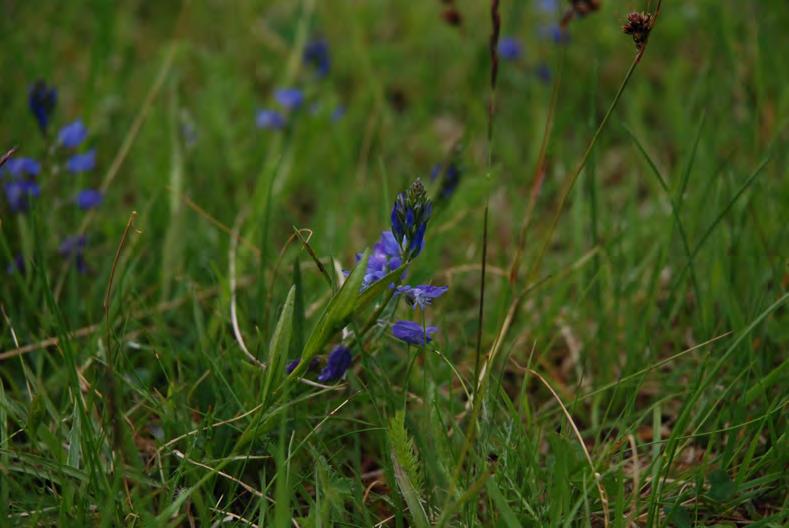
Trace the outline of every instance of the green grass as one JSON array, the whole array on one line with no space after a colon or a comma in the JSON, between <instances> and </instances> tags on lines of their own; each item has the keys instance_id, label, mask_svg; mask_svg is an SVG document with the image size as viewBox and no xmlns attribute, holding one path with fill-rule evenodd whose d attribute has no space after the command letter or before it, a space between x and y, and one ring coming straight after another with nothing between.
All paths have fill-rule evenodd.
<instances>
[{"instance_id":1,"label":"green grass","mask_svg":"<svg viewBox=\"0 0 789 528\"><path fill-rule=\"evenodd\" d=\"M61 3L10 2L1 20L0 148L42 160L41 194L27 214L13 214L0 196L0 525L128 526L211 526L224 520L237 526L690 526L789 525L787 407L789 376L789 89L786 34L789 6L784 1L666 0L643 58L616 99L637 51L621 28L626 13L658 2L605 2L600 13L570 23L571 42L561 47L540 36L539 26L558 18L540 14L526 0L501 2L502 34L520 38L525 56L500 65L492 143L488 141L490 7L487 2L455 1L465 20L459 29L442 22L440 1L113 2L86 0ZM462 183L450 200L436 205L423 251L408 269L408 282L450 285L423 316L401 302L385 304L386 287L359 298L353 273L341 290L338 275L387 228L394 195L453 155L463 169ZM53 129L81 116L99 156L96 170L77 177L59 170L28 109L27 87L41 77L60 88ZM325 358L343 328L355 360L345 379L325 389L285 375L284 363L303 354ZM303 87L309 101L286 132L256 130L255 110L274 105L271 93L280 86ZM396 341L377 318L435 324L441 331L425 350ZM331 47L332 73L321 81L301 63L301 47L314 35L325 36ZM85 230L87 276L57 254L62 238ZM105 185L105 202L91 214L77 210L71 199L79 188ZM484 210L489 207L480 356L477 351ZM551 115L542 186L533 191L547 117ZM542 61L550 66L558 97L534 73ZM5 264L20 252L27 263L24 273L4 274ZM197 131L194 145L181 132L187 122ZM330 116L339 103L348 109L337 123ZM509 280L523 232L523 255ZM532 192L537 192L529 223L524 227Z\"/></svg>"}]
</instances>

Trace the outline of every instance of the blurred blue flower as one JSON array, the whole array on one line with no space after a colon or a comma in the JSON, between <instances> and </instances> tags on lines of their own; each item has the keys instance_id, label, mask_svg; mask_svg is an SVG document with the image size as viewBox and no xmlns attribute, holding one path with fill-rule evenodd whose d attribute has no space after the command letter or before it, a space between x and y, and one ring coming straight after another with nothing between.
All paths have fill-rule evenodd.
<instances>
[{"instance_id":1,"label":"blurred blue flower","mask_svg":"<svg viewBox=\"0 0 789 528\"><path fill-rule=\"evenodd\" d=\"M73 173L86 172L92 170L95 166L95 149L92 149L82 154L76 154L67 160L66 165L67 170Z\"/></svg>"},{"instance_id":2,"label":"blurred blue flower","mask_svg":"<svg viewBox=\"0 0 789 528\"><path fill-rule=\"evenodd\" d=\"M398 288L397 293L404 295L410 305L414 308L418 307L424 310L426 306L432 304L432 300L442 296L449 288L445 286L419 285L414 287L406 285Z\"/></svg>"},{"instance_id":3,"label":"blurred blue flower","mask_svg":"<svg viewBox=\"0 0 789 528\"><path fill-rule=\"evenodd\" d=\"M28 180L13 180L15 181L6 182L3 186L10 209L12 213L23 212L28 210L31 198L37 198L40 194L40 188L36 182Z\"/></svg>"},{"instance_id":4,"label":"blurred blue flower","mask_svg":"<svg viewBox=\"0 0 789 528\"><path fill-rule=\"evenodd\" d=\"M84 250L88 241L84 235L72 235L64 239L59 246L59 252L62 257L66 259L73 259L78 272L85 275L88 271L88 267L84 257Z\"/></svg>"},{"instance_id":5,"label":"blurred blue flower","mask_svg":"<svg viewBox=\"0 0 789 528\"><path fill-rule=\"evenodd\" d=\"M25 269L25 264L23 256L20 254L16 254L12 260L8 264L6 268L7 274L12 274L16 272L24 273Z\"/></svg>"},{"instance_id":6,"label":"blurred blue flower","mask_svg":"<svg viewBox=\"0 0 789 528\"><path fill-rule=\"evenodd\" d=\"M196 127L193 122L189 121L183 121L180 128L182 138L186 147L191 148L195 146L198 140L198 132Z\"/></svg>"},{"instance_id":7,"label":"blurred blue flower","mask_svg":"<svg viewBox=\"0 0 789 528\"><path fill-rule=\"evenodd\" d=\"M30 88L28 100L30 108L43 134L46 134L49 121L55 109L57 102L57 91L54 86L48 86L43 80L39 80Z\"/></svg>"},{"instance_id":8,"label":"blurred blue flower","mask_svg":"<svg viewBox=\"0 0 789 528\"><path fill-rule=\"evenodd\" d=\"M539 10L545 13L549 14L553 14L557 12L558 8L558 0L537 0L536 2Z\"/></svg>"},{"instance_id":9,"label":"blurred blue flower","mask_svg":"<svg viewBox=\"0 0 789 528\"><path fill-rule=\"evenodd\" d=\"M395 337L409 344L416 345L422 345L431 342L433 334L437 332L438 328L434 326L428 326L424 328L418 323L410 321L398 321L392 325L392 332Z\"/></svg>"},{"instance_id":10,"label":"blurred blue flower","mask_svg":"<svg viewBox=\"0 0 789 528\"><path fill-rule=\"evenodd\" d=\"M535 71L537 76L541 81L545 83L549 83L552 78L552 74L550 69L546 62L541 62L537 67Z\"/></svg>"},{"instance_id":11,"label":"blurred blue flower","mask_svg":"<svg viewBox=\"0 0 789 528\"><path fill-rule=\"evenodd\" d=\"M84 141L87 135L87 129L81 120L77 120L65 126L59 131L58 138L59 143L66 148L76 148Z\"/></svg>"},{"instance_id":12,"label":"blurred blue flower","mask_svg":"<svg viewBox=\"0 0 789 528\"><path fill-rule=\"evenodd\" d=\"M546 26L542 26L539 31L543 39L548 39L557 44L567 44L570 40L570 36L568 31L557 24L553 24Z\"/></svg>"},{"instance_id":13,"label":"blurred blue flower","mask_svg":"<svg viewBox=\"0 0 789 528\"><path fill-rule=\"evenodd\" d=\"M322 77L326 76L329 72L330 68L330 61L329 48L327 42L323 39L316 39L309 42L305 47L303 54L303 60L308 63L314 66L319 76Z\"/></svg>"},{"instance_id":14,"label":"blurred blue flower","mask_svg":"<svg viewBox=\"0 0 789 528\"><path fill-rule=\"evenodd\" d=\"M58 250L61 256L68 257L73 255L78 252L82 251L85 247L87 242L85 235L73 235L65 238L61 243Z\"/></svg>"},{"instance_id":15,"label":"blurred blue flower","mask_svg":"<svg viewBox=\"0 0 789 528\"><path fill-rule=\"evenodd\" d=\"M331 120L332 122L336 122L340 120L344 116L346 112L346 108L342 105L338 105L334 110L331 115Z\"/></svg>"},{"instance_id":16,"label":"blurred blue flower","mask_svg":"<svg viewBox=\"0 0 789 528\"><path fill-rule=\"evenodd\" d=\"M289 374L293 372L300 362L302 358L297 358L293 360L286 365L286 373ZM308 370L312 370L318 366L319 362L318 358L312 358L309 365Z\"/></svg>"},{"instance_id":17,"label":"blurred blue flower","mask_svg":"<svg viewBox=\"0 0 789 528\"><path fill-rule=\"evenodd\" d=\"M350 349L341 345L337 345L328 356L326 367L322 370L317 379L321 382L327 382L341 379L351 364L352 358Z\"/></svg>"},{"instance_id":18,"label":"blurred blue flower","mask_svg":"<svg viewBox=\"0 0 789 528\"><path fill-rule=\"evenodd\" d=\"M275 101L289 111L297 110L304 102L304 96L301 90L294 88L282 88L276 90L274 94Z\"/></svg>"},{"instance_id":19,"label":"blurred blue flower","mask_svg":"<svg viewBox=\"0 0 789 528\"><path fill-rule=\"evenodd\" d=\"M274 110L262 109L258 111L256 119L256 127L263 129L275 130L282 129L285 125L285 120L281 114Z\"/></svg>"},{"instance_id":20,"label":"blurred blue flower","mask_svg":"<svg viewBox=\"0 0 789 528\"><path fill-rule=\"evenodd\" d=\"M498 51L502 58L506 60L517 60L521 55L521 44L515 37L502 37L498 44Z\"/></svg>"},{"instance_id":21,"label":"blurred blue flower","mask_svg":"<svg viewBox=\"0 0 789 528\"><path fill-rule=\"evenodd\" d=\"M7 160L0 170L0 174L6 172L15 178L24 175L28 175L35 176L39 174L41 169L39 162L30 158L22 157L15 157Z\"/></svg>"},{"instance_id":22,"label":"blurred blue flower","mask_svg":"<svg viewBox=\"0 0 789 528\"><path fill-rule=\"evenodd\" d=\"M103 200L103 195L99 190L93 189L86 189L79 192L76 198L76 203L79 208L83 210L88 210L99 206Z\"/></svg>"},{"instance_id":23,"label":"blurred blue flower","mask_svg":"<svg viewBox=\"0 0 789 528\"><path fill-rule=\"evenodd\" d=\"M454 193L460 183L461 175L461 171L455 162L451 162L445 165L440 163L433 165L430 176L431 181L435 181L441 175L440 187L439 185L438 196L442 199L449 199Z\"/></svg>"}]
</instances>

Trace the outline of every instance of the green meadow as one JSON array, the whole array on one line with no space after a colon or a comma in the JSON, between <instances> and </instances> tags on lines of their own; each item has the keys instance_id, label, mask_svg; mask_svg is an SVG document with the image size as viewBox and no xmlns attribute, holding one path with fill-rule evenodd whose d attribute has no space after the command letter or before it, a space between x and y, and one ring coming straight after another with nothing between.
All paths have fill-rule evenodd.
<instances>
[{"instance_id":1,"label":"green meadow","mask_svg":"<svg viewBox=\"0 0 789 528\"><path fill-rule=\"evenodd\" d=\"M3 1L0 47L0 526L515 527L789 526L789 292L789 3L782 0L296 0L204 1Z\"/></svg>"}]
</instances>

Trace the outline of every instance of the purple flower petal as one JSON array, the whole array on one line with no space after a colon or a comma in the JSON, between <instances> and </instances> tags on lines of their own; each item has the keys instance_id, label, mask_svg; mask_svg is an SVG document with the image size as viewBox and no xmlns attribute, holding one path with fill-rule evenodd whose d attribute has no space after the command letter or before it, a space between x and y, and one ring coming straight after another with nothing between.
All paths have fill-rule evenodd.
<instances>
[{"instance_id":1,"label":"purple flower petal","mask_svg":"<svg viewBox=\"0 0 789 528\"><path fill-rule=\"evenodd\" d=\"M513 61L519 59L522 53L520 41L513 37L503 37L499 42L498 47L498 51L503 59Z\"/></svg>"},{"instance_id":2,"label":"purple flower petal","mask_svg":"<svg viewBox=\"0 0 789 528\"><path fill-rule=\"evenodd\" d=\"M285 124L285 120L279 112L273 110L263 109L258 111L256 118L256 125L258 128L272 130L278 130L284 128Z\"/></svg>"},{"instance_id":3,"label":"purple flower petal","mask_svg":"<svg viewBox=\"0 0 789 528\"><path fill-rule=\"evenodd\" d=\"M405 285L398 288L397 293L405 295L412 307L414 308L418 307L424 310L426 306L431 304L433 299L435 299L443 295L449 288L445 286L421 285L413 287Z\"/></svg>"},{"instance_id":4,"label":"purple flower petal","mask_svg":"<svg viewBox=\"0 0 789 528\"><path fill-rule=\"evenodd\" d=\"M76 148L84 141L87 136L87 129L81 120L77 120L63 127L58 134L58 142L66 148Z\"/></svg>"},{"instance_id":5,"label":"purple flower petal","mask_svg":"<svg viewBox=\"0 0 789 528\"><path fill-rule=\"evenodd\" d=\"M409 344L416 345L422 345L431 342L433 334L439 330L434 326L427 326L425 330L420 324L410 321L398 321L392 325L392 332L395 337Z\"/></svg>"},{"instance_id":6,"label":"purple flower petal","mask_svg":"<svg viewBox=\"0 0 789 528\"><path fill-rule=\"evenodd\" d=\"M341 345L337 345L328 356L327 364L318 377L317 380L323 383L340 379L345 373L351 364L352 360L350 349Z\"/></svg>"},{"instance_id":7,"label":"purple flower petal","mask_svg":"<svg viewBox=\"0 0 789 528\"><path fill-rule=\"evenodd\" d=\"M79 192L76 198L76 202L79 208L83 210L88 210L99 206L103 200L103 196L101 192L95 189L86 189Z\"/></svg>"},{"instance_id":8,"label":"purple flower petal","mask_svg":"<svg viewBox=\"0 0 789 528\"><path fill-rule=\"evenodd\" d=\"M95 149L92 149L82 154L77 154L68 159L66 165L67 170L73 173L86 172L92 170L95 166Z\"/></svg>"},{"instance_id":9,"label":"purple flower petal","mask_svg":"<svg viewBox=\"0 0 789 528\"><path fill-rule=\"evenodd\" d=\"M31 198L37 198L40 194L40 187L33 181L12 181L4 184L3 186L10 210L15 213L27 211L29 207Z\"/></svg>"},{"instance_id":10,"label":"purple flower petal","mask_svg":"<svg viewBox=\"0 0 789 528\"><path fill-rule=\"evenodd\" d=\"M39 175L41 168L40 163L31 158L23 157L12 157L6 161L2 168L2 172L7 173L16 178L25 175L35 176Z\"/></svg>"},{"instance_id":11,"label":"purple flower petal","mask_svg":"<svg viewBox=\"0 0 789 528\"><path fill-rule=\"evenodd\" d=\"M275 101L289 111L297 110L304 102L304 96L301 90L293 88L282 88L275 91L274 95Z\"/></svg>"}]
</instances>

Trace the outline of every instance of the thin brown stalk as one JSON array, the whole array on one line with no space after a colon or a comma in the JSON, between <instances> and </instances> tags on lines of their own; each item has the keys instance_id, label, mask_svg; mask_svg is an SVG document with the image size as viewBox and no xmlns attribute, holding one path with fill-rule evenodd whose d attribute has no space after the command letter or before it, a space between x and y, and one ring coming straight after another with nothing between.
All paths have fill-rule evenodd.
<instances>
[{"instance_id":1,"label":"thin brown stalk","mask_svg":"<svg viewBox=\"0 0 789 528\"><path fill-rule=\"evenodd\" d=\"M0 158L0 168L13 156L17 149L17 147L13 147L10 149L4 154Z\"/></svg>"}]
</instances>

